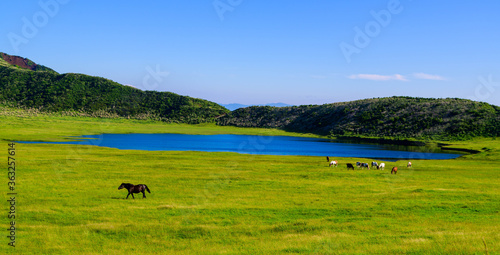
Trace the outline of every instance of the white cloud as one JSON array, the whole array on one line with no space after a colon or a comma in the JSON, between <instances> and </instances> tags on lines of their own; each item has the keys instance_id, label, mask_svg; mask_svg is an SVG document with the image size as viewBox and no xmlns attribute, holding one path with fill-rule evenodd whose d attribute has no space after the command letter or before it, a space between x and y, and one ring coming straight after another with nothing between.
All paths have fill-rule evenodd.
<instances>
[{"instance_id":1,"label":"white cloud","mask_svg":"<svg viewBox=\"0 0 500 255\"><path fill-rule=\"evenodd\" d=\"M389 75L369 74L358 74L354 75L351 75L347 77L350 79L362 79L378 81L386 81L395 80L404 81L408 81L405 76L399 74Z\"/></svg>"},{"instance_id":2,"label":"white cloud","mask_svg":"<svg viewBox=\"0 0 500 255\"><path fill-rule=\"evenodd\" d=\"M447 80L447 79L441 76L437 75L428 74L424 73L414 73L413 76L418 79L434 80L438 80L442 81Z\"/></svg>"}]
</instances>

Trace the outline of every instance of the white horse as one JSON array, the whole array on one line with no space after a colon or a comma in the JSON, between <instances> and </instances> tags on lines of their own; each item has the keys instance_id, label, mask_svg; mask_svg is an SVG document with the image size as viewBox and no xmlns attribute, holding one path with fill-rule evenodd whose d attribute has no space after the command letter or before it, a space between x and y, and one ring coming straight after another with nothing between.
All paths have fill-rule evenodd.
<instances>
[{"instance_id":1,"label":"white horse","mask_svg":"<svg viewBox=\"0 0 500 255\"><path fill-rule=\"evenodd\" d=\"M338 162L336 161L331 161L329 165L330 167L333 166L337 167Z\"/></svg>"},{"instance_id":2,"label":"white horse","mask_svg":"<svg viewBox=\"0 0 500 255\"><path fill-rule=\"evenodd\" d=\"M384 169L385 167L385 163L380 163L378 167L376 168L379 169Z\"/></svg>"}]
</instances>

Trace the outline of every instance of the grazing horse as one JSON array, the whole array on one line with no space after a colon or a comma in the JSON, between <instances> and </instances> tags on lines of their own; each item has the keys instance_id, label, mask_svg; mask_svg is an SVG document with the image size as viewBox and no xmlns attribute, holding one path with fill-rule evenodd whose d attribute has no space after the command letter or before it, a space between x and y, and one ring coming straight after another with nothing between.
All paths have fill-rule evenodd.
<instances>
[{"instance_id":1,"label":"grazing horse","mask_svg":"<svg viewBox=\"0 0 500 255\"><path fill-rule=\"evenodd\" d=\"M376 162L371 162L372 167L377 167L378 169L378 163Z\"/></svg>"},{"instance_id":2,"label":"grazing horse","mask_svg":"<svg viewBox=\"0 0 500 255\"><path fill-rule=\"evenodd\" d=\"M360 164L361 168L364 168L369 169L369 164L367 163L362 163Z\"/></svg>"},{"instance_id":3,"label":"grazing horse","mask_svg":"<svg viewBox=\"0 0 500 255\"><path fill-rule=\"evenodd\" d=\"M408 162L407 167L412 167L412 163L410 162Z\"/></svg>"},{"instance_id":4,"label":"grazing horse","mask_svg":"<svg viewBox=\"0 0 500 255\"><path fill-rule=\"evenodd\" d=\"M358 168L361 167L361 162L356 162L356 165Z\"/></svg>"},{"instance_id":5,"label":"grazing horse","mask_svg":"<svg viewBox=\"0 0 500 255\"><path fill-rule=\"evenodd\" d=\"M398 167L397 169L397 167L393 167L391 171L391 174L397 174Z\"/></svg>"},{"instance_id":6,"label":"grazing horse","mask_svg":"<svg viewBox=\"0 0 500 255\"><path fill-rule=\"evenodd\" d=\"M148 191L148 193L151 193L149 189L145 184L141 184L135 185L128 183L123 183L118 187L118 191L119 190L124 188L128 190L128 194L126 198L127 200L130 194L131 196L132 194L133 199L135 199L133 193L143 193L143 198L146 198L145 191Z\"/></svg>"},{"instance_id":7,"label":"grazing horse","mask_svg":"<svg viewBox=\"0 0 500 255\"><path fill-rule=\"evenodd\" d=\"M384 169L385 167L385 163L380 163L379 167L378 165L377 168L378 169Z\"/></svg>"},{"instance_id":8,"label":"grazing horse","mask_svg":"<svg viewBox=\"0 0 500 255\"><path fill-rule=\"evenodd\" d=\"M351 163L347 163L347 169L349 170L350 169L354 170L354 167Z\"/></svg>"},{"instance_id":9,"label":"grazing horse","mask_svg":"<svg viewBox=\"0 0 500 255\"><path fill-rule=\"evenodd\" d=\"M331 161L329 165L330 167L333 166L337 167L337 161Z\"/></svg>"}]
</instances>

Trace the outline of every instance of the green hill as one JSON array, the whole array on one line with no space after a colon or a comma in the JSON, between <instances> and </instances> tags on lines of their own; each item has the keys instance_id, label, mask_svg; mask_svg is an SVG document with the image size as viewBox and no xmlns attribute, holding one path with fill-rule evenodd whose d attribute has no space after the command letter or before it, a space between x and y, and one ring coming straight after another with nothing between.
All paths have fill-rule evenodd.
<instances>
[{"instance_id":1,"label":"green hill","mask_svg":"<svg viewBox=\"0 0 500 255\"><path fill-rule=\"evenodd\" d=\"M475 137L495 137L500 136L500 107L484 103L461 99L438 99L399 97L381 98L331 104L287 107L250 107L236 110L218 120L218 125L229 125L243 127L257 127L280 128L288 131L312 133L340 137L381 137L397 139L406 139L410 138L447 140L452 139L467 139Z\"/></svg>"},{"instance_id":2,"label":"green hill","mask_svg":"<svg viewBox=\"0 0 500 255\"><path fill-rule=\"evenodd\" d=\"M225 108L215 103L204 100L179 95L167 92L143 91L129 86L125 86L104 78L72 73L60 74L49 68L35 64L32 60L0 53L0 103L8 104L16 107L35 108L50 112L67 111L78 111L90 114L98 112L103 115L137 118L151 118L175 122L192 123L213 122L215 118L229 112Z\"/></svg>"}]
</instances>

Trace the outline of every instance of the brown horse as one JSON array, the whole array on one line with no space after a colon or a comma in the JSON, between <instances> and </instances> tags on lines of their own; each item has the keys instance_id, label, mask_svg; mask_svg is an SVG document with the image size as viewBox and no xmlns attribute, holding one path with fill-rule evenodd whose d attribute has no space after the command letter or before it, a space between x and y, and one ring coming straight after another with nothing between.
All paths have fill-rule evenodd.
<instances>
[{"instance_id":1,"label":"brown horse","mask_svg":"<svg viewBox=\"0 0 500 255\"><path fill-rule=\"evenodd\" d=\"M118 191L119 190L124 188L128 190L128 194L126 198L127 200L130 194L131 196L132 194L133 199L135 199L133 193L143 193L143 198L146 198L145 191L148 191L148 193L151 193L149 189L145 184L141 184L135 185L128 183L123 183L118 187Z\"/></svg>"},{"instance_id":2,"label":"brown horse","mask_svg":"<svg viewBox=\"0 0 500 255\"><path fill-rule=\"evenodd\" d=\"M397 167L393 167L391 171L391 174L397 174L398 167L397 169Z\"/></svg>"}]
</instances>

